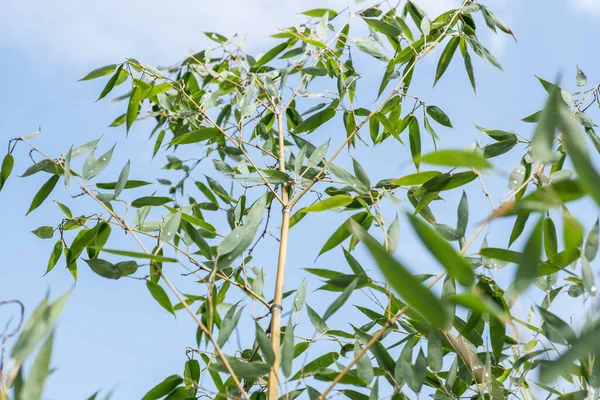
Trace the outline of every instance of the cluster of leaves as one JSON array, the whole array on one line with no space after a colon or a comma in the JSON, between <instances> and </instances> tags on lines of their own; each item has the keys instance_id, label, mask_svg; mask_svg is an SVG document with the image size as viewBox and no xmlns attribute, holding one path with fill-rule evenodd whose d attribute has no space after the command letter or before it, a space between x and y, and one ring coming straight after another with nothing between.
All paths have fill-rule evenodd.
<instances>
[{"instance_id":1,"label":"cluster of leaves","mask_svg":"<svg viewBox=\"0 0 600 400\"><path fill-rule=\"evenodd\" d=\"M159 69L131 59L91 71L83 81L111 75L98 99L129 83L128 90L116 99L127 102L126 110L110 126L125 126L127 133L139 119L153 119L154 157L167 152L166 168L179 180L157 179L168 195L148 194L151 182L131 178L129 161L113 182L95 182L111 162L114 146L96 159L97 140L68 150L56 159L47 158L25 136L12 140L0 174L0 189L12 172L14 146L23 142L43 157L22 175L50 174L35 196L27 213L31 213L47 199L60 181L96 201L100 210L76 217L67 205L56 203L64 215L58 226L43 226L32 232L44 240L58 235L45 272L49 273L61 259L76 280L80 259L96 274L109 280L131 277L148 267L142 276L150 295L170 314L184 309L197 323L196 348L190 348L183 376L171 375L148 392L143 399L188 399L223 396L263 399L276 400L278 388L296 387L281 395L288 397L324 398L334 390L351 399L408 398L410 393L431 395L436 399L534 397L543 392L567 398L584 398L600 388L600 369L595 359L599 350L600 326L593 314L579 333L549 309L561 292L587 302L597 295L591 265L598 251L598 222L588 234L567 208L569 202L587 198L600 205L600 181L580 125L599 152L600 142L586 108L598 100L598 86L586 90L587 78L577 69L577 94L540 79L549 96L547 106L522 121L537 124L532 140L508 131L477 127L491 143L466 149L442 149L423 153L422 129L430 134L434 147L438 138L433 126L454 127L443 109L419 99L409 90L416 64L438 46L442 48L433 83L443 76L459 47L473 91L476 87L470 51L500 69L500 64L478 39L476 19L480 16L489 29L511 35L511 30L483 5L469 0L432 20L411 0L401 9L370 6L351 15L347 23L334 10L318 9L305 12L308 22L273 35L280 43L256 58L243 52L237 41L212 32L205 35L217 45L187 58L180 65ZM334 299L322 313L306 304L307 281L286 293L278 283L274 298L286 299L283 305L264 296L265 273L253 265L254 250L273 232L271 209L283 208L280 230L279 272L283 277L288 231L312 213L333 212L349 215L320 248L319 254L339 250L351 271L309 268L305 271L323 280L320 290L330 292ZM510 196L478 227L469 226L468 184L483 179L484 172L495 169L490 159L521 149L520 162L509 175ZM375 182L355 157L350 160L351 172L335 159L347 148L349 153L360 146L403 145L406 140L416 172ZM384 203L397 208L400 193L409 200L404 219L443 270L437 275L416 275L393 256L399 241L400 218L384 218ZM265 306L277 322L282 308L292 313L285 327L261 325L262 316L254 316L255 336L230 356L221 351L246 313L243 305L228 303L240 293L245 300ZM356 49L370 62L386 66L375 97L386 96L373 108L365 108L356 95L364 76L355 69ZM485 239L476 254L466 252L490 222L511 217L515 222L506 248L490 246ZM163 263L178 263L193 269L199 284L197 294L180 294L163 271ZM356 305L361 315L347 314L353 330L329 329L327 321L359 291L372 293L374 305ZM440 223L433 212L448 191L464 189L457 207L457 226ZM526 322L512 309L517 300L532 284L543 293L543 301L531 310ZM106 248L113 230L124 230L137 242L138 250ZM298 357L323 338L340 345L305 363ZM316 334L311 338L296 337L294 317L305 310ZM381 274L367 273L354 249L366 247ZM513 281L508 287L496 280L493 272L509 264L517 265ZM195 168L208 159L219 176L199 178ZM147 194L127 201L123 195L134 189ZM564 231L560 242L554 221L559 218ZM559 377L567 383L567 391L552 385ZM88 154L80 169L75 167L75 158ZM527 238L518 241L531 220ZM368 32L368 36L351 36L351 32ZM509 247L524 242L521 252ZM195 158L177 157L190 152Z\"/></svg>"}]
</instances>

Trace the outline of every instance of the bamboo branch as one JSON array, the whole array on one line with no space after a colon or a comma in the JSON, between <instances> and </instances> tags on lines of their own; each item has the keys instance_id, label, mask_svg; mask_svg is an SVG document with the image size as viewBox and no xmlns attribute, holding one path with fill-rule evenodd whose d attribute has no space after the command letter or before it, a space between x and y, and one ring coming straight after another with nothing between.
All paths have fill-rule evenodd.
<instances>
[{"instance_id":1,"label":"bamboo branch","mask_svg":"<svg viewBox=\"0 0 600 400\"><path fill-rule=\"evenodd\" d=\"M371 347L383 336L386 332L411 306L406 305L400 310L390 319L383 326L364 347L354 358L336 377L321 395L318 400L325 400L325 396L332 390L367 351ZM458 254L464 255L468 248L481 233L493 218L495 212L507 206L518 193L526 188L529 183L533 180L543 166L543 165L535 171L523 182L521 186L514 191L511 196L495 209L492 213L481 225L473 235L466 243ZM447 271L443 271L434 278L427 286L428 290L446 275Z\"/></svg>"},{"instance_id":2,"label":"bamboo branch","mask_svg":"<svg viewBox=\"0 0 600 400\"><path fill-rule=\"evenodd\" d=\"M201 321L180 294L166 277L161 269L158 269L159 274L194 320L202 331L209 339L214 346L215 350L229 374L245 400L251 400L244 390L239 379L234 372L226 357L206 326ZM120 222L121 227L131 234L134 239L146 254L151 254L131 227L112 210L101 201L88 189L86 185L82 182L60 163L46 155L34 146L25 140L21 139L26 144L47 159L50 160L67 174L80 186L84 193L88 195L104 208L113 218Z\"/></svg>"},{"instance_id":3,"label":"bamboo branch","mask_svg":"<svg viewBox=\"0 0 600 400\"><path fill-rule=\"evenodd\" d=\"M288 185L282 185L282 190L281 194L283 201L282 220L280 242L277 271L275 291L273 303L271 307L272 318L271 319L271 342L275 357L273 365L269 373L268 388L268 400L277 400L278 396L278 374L280 362L280 334L281 318L283 294L289 229L290 211L288 193ZM279 145L279 167L280 171L285 172L285 149L282 113L277 114Z\"/></svg>"}]
</instances>

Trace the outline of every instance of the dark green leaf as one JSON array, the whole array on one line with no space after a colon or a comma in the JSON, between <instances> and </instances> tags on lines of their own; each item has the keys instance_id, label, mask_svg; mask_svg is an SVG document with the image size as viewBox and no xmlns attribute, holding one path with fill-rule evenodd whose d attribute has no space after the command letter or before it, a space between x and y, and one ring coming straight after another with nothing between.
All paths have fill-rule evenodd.
<instances>
[{"instance_id":1,"label":"dark green leaf","mask_svg":"<svg viewBox=\"0 0 600 400\"><path fill-rule=\"evenodd\" d=\"M32 233L39 237L39 238L46 239L52 238L54 232L54 228L51 226L42 226L32 231Z\"/></svg>"},{"instance_id":2,"label":"dark green leaf","mask_svg":"<svg viewBox=\"0 0 600 400\"><path fill-rule=\"evenodd\" d=\"M271 366L273 365L275 359L275 355L270 341L266 334L258 324L256 324L256 338L263 357L266 362Z\"/></svg>"},{"instance_id":3,"label":"dark green leaf","mask_svg":"<svg viewBox=\"0 0 600 400\"><path fill-rule=\"evenodd\" d=\"M152 281L148 280L147 279L146 284L147 288L152 296L158 303L159 305L172 314L175 315L174 309L172 304L167 294L163 288L158 284Z\"/></svg>"},{"instance_id":4,"label":"dark green leaf","mask_svg":"<svg viewBox=\"0 0 600 400\"><path fill-rule=\"evenodd\" d=\"M177 136L168 144L173 145L180 145L198 143L207 140L211 139L220 135L221 133L218 128L214 128L202 127L203 128L196 129Z\"/></svg>"},{"instance_id":5,"label":"dark green leaf","mask_svg":"<svg viewBox=\"0 0 600 400\"><path fill-rule=\"evenodd\" d=\"M123 168L119 176L119 178L115 187L115 198L119 198L118 197L125 187L128 181L129 172L130 168L130 163L129 160Z\"/></svg>"},{"instance_id":6,"label":"dark green leaf","mask_svg":"<svg viewBox=\"0 0 600 400\"><path fill-rule=\"evenodd\" d=\"M435 77L434 86L442 76L446 70L451 61L454 54L458 46L460 38L458 37L452 37L444 49L442 53L438 62Z\"/></svg>"},{"instance_id":7,"label":"dark green leaf","mask_svg":"<svg viewBox=\"0 0 600 400\"><path fill-rule=\"evenodd\" d=\"M427 106L426 109L427 114L433 119L440 124L451 128L453 127L451 122L449 118L439 107L435 106Z\"/></svg>"},{"instance_id":8,"label":"dark green leaf","mask_svg":"<svg viewBox=\"0 0 600 400\"><path fill-rule=\"evenodd\" d=\"M294 356L294 327L293 322L291 316L290 317L286 329L284 338L282 343L281 352L281 367L284 374L288 379L291 375L292 369L292 363Z\"/></svg>"},{"instance_id":9,"label":"dark green leaf","mask_svg":"<svg viewBox=\"0 0 600 400\"><path fill-rule=\"evenodd\" d=\"M42 394L46 380L50 373L50 364L53 342L53 333L52 333L41 348L33 363L28 375L20 391L19 395L21 399L42 399Z\"/></svg>"},{"instance_id":10,"label":"dark green leaf","mask_svg":"<svg viewBox=\"0 0 600 400\"><path fill-rule=\"evenodd\" d=\"M233 331L237 326L243 310L243 306L236 314L237 305L233 305L235 306L230 307L222 321L217 340L217 344L219 347L223 347L229 338Z\"/></svg>"},{"instance_id":11,"label":"dark green leaf","mask_svg":"<svg viewBox=\"0 0 600 400\"><path fill-rule=\"evenodd\" d=\"M173 199L168 197L160 197L148 196L146 197L138 198L131 203L132 207L139 208L147 206L160 206L173 201Z\"/></svg>"},{"instance_id":12,"label":"dark green leaf","mask_svg":"<svg viewBox=\"0 0 600 400\"><path fill-rule=\"evenodd\" d=\"M92 71L78 81L83 81L90 80L111 74L117 68L116 64L110 64L112 65L107 65L96 69Z\"/></svg>"},{"instance_id":13,"label":"dark green leaf","mask_svg":"<svg viewBox=\"0 0 600 400\"><path fill-rule=\"evenodd\" d=\"M392 286L411 306L428 320L432 324L440 328L445 328L447 324L447 316L440 300L434 296L432 292L426 288L401 264L387 253L384 248L359 226L354 221L352 228L355 233L368 248L377 263L379 268L389 281Z\"/></svg>"},{"instance_id":14,"label":"dark green leaf","mask_svg":"<svg viewBox=\"0 0 600 400\"><path fill-rule=\"evenodd\" d=\"M541 254L542 244L542 229L543 219L540 218L530 236L523 251L523 254L516 273L514 285L516 290L520 292L524 291L529 285L538 275L538 271Z\"/></svg>"},{"instance_id":15,"label":"dark green leaf","mask_svg":"<svg viewBox=\"0 0 600 400\"><path fill-rule=\"evenodd\" d=\"M40 206L46 198L50 195L59 179L59 175L53 175L39 190L34 197L28 210L27 215Z\"/></svg>"},{"instance_id":16,"label":"dark green leaf","mask_svg":"<svg viewBox=\"0 0 600 400\"><path fill-rule=\"evenodd\" d=\"M324 110L316 113L312 115L300 123L294 130L294 134L312 131L316 129L334 117L336 113L335 109L327 108Z\"/></svg>"},{"instance_id":17,"label":"dark green leaf","mask_svg":"<svg viewBox=\"0 0 600 400\"><path fill-rule=\"evenodd\" d=\"M0 170L0 191L1 191L6 181L10 175L13 169L14 163L14 157L9 153L4 157Z\"/></svg>"},{"instance_id":18,"label":"dark green leaf","mask_svg":"<svg viewBox=\"0 0 600 400\"><path fill-rule=\"evenodd\" d=\"M345 288L340 296L334 300L328 308L323 316L323 320L325 321L339 309L348 299L356 287L358 283L358 278L356 278Z\"/></svg>"},{"instance_id":19,"label":"dark green leaf","mask_svg":"<svg viewBox=\"0 0 600 400\"><path fill-rule=\"evenodd\" d=\"M472 269L468 262L461 256L454 249L447 241L443 239L425 222L418 217L411 215L407 215L410 221L417 234L431 253L448 271L452 275L464 286L470 286L474 280Z\"/></svg>"},{"instance_id":20,"label":"dark green leaf","mask_svg":"<svg viewBox=\"0 0 600 400\"><path fill-rule=\"evenodd\" d=\"M458 150L452 150L449 149L445 150L441 150L431 153L425 155L420 158L420 161L424 163L454 167L464 167L478 169L483 169L492 168L492 165L486 160L479 155L473 152Z\"/></svg>"},{"instance_id":21,"label":"dark green leaf","mask_svg":"<svg viewBox=\"0 0 600 400\"><path fill-rule=\"evenodd\" d=\"M149 182L138 180L127 180L123 188L124 189L131 189L141 187L152 184L153 183ZM107 182L105 183L96 183L96 187L100 189L111 190L116 189L118 182Z\"/></svg>"},{"instance_id":22,"label":"dark green leaf","mask_svg":"<svg viewBox=\"0 0 600 400\"><path fill-rule=\"evenodd\" d=\"M178 386L183 382L183 378L177 375L173 375L168 377L149 391L141 400L156 400L161 398L167 395L173 391Z\"/></svg>"}]
</instances>

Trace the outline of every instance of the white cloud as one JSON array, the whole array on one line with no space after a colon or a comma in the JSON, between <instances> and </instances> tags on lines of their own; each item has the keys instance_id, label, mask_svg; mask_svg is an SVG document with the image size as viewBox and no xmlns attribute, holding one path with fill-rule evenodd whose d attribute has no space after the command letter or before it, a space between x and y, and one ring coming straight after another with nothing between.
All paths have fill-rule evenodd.
<instances>
[{"instance_id":1,"label":"white cloud","mask_svg":"<svg viewBox=\"0 0 600 400\"><path fill-rule=\"evenodd\" d=\"M182 58L188 51L203 49L207 44L203 31L214 31L229 35L236 33L249 33L250 43L256 43L282 27L304 18L297 13L307 9L325 7L340 10L349 7L354 10L369 3L356 4L348 0L298 0L292 1L270 0L220 0L215 1L189 0L174 0L168 3L160 0L54 0L5 0L0 18L0 47L15 49L30 56L34 60L61 64L114 62L126 57L135 57L150 63L174 62ZM458 0L417 0L418 4L432 16L458 4Z\"/></svg>"},{"instance_id":2,"label":"white cloud","mask_svg":"<svg viewBox=\"0 0 600 400\"><path fill-rule=\"evenodd\" d=\"M572 4L574 4L575 8L583 12L590 12L596 14L600 17L600 1L598 0L574 0Z\"/></svg>"}]
</instances>

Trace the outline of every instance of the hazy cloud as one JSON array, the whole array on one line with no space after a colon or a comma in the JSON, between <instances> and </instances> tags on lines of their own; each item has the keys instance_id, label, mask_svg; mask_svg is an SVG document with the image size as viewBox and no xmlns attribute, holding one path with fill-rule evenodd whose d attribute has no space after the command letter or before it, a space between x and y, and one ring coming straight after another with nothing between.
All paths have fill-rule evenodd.
<instances>
[{"instance_id":1,"label":"hazy cloud","mask_svg":"<svg viewBox=\"0 0 600 400\"><path fill-rule=\"evenodd\" d=\"M298 12L311 8L326 7L338 10L363 8L368 2L357 4L347 0L299 0L291 1L269 0L222 0L218 1L176 0L168 3L160 0L89 0L85 1L71 0L5 0L0 18L0 48L6 48L30 55L33 60L62 64L114 62L126 57L135 57L150 63L176 62L188 52L201 50L208 44L203 32L214 31L229 35L236 33L248 33L248 44L257 43L282 27L304 19ZM435 15L458 4L458 0L417 0L418 4L430 14Z\"/></svg>"},{"instance_id":2,"label":"hazy cloud","mask_svg":"<svg viewBox=\"0 0 600 400\"><path fill-rule=\"evenodd\" d=\"M573 3L578 10L585 12L590 12L600 16L600 1L598 0L574 0Z\"/></svg>"}]
</instances>

